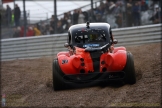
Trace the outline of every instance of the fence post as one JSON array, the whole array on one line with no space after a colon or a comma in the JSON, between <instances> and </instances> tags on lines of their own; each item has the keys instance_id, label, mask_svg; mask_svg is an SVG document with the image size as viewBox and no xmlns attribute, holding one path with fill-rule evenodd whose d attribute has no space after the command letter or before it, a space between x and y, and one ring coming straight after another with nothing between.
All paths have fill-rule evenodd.
<instances>
[{"instance_id":1,"label":"fence post","mask_svg":"<svg viewBox=\"0 0 162 108\"><path fill-rule=\"evenodd\" d=\"M58 1L54 0L54 13L55 17L54 15L55 21L55 30L54 30L56 34L56 30L57 26L56 28L57 24L57 2Z\"/></svg>"},{"instance_id":2,"label":"fence post","mask_svg":"<svg viewBox=\"0 0 162 108\"><path fill-rule=\"evenodd\" d=\"M127 27L127 12L125 11L127 11L126 7L127 9L126 5L127 7L127 2L128 1L124 0L124 7L123 18L124 16L123 21L123 26L121 27Z\"/></svg>"},{"instance_id":3,"label":"fence post","mask_svg":"<svg viewBox=\"0 0 162 108\"><path fill-rule=\"evenodd\" d=\"M93 0L91 0L91 20L94 21L93 18L94 20L93 15Z\"/></svg>"},{"instance_id":4,"label":"fence post","mask_svg":"<svg viewBox=\"0 0 162 108\"><path fill-rule=\"evenodd\" d=\"M14 10L15 8L15 0L13 0L14 6Z\"/></svg>"},{"instance_id":5,"label":"fence post","mask_svg":"<svg viewBox=\"0 0 162 108\"><path fill-rule=\"evenodd\" d=\"M26 37L26 15L25 4L25 0L23 0L23 7L24 19L24 37Z\"/></svg>"},{"instance_id":6,"label":"fence post","mask_svg":"<svg viewBox=\"0 0 162 108\"><path fill-rule=\"evenodd\" d=\"M162 10L161 11L162 7L161 9L162 4L161 6L162 0L160 0L159 3L159 12L160 10L159 14L160 12L159 17L160 21L158 22L161 23L162 21L161 15L162 17L161 13L162 14L161 12Z\"/></svg>"},{"instance_id":7,"label":"fence post","mask_svg":"<svg viewBox=\"0 0 162 108\"><path fill-rule=\"evenodd\" d=\"M28 10L28 15L29 21L28 19L28 24L30 24L30 10Z\"/></svg>"}]
</instances>

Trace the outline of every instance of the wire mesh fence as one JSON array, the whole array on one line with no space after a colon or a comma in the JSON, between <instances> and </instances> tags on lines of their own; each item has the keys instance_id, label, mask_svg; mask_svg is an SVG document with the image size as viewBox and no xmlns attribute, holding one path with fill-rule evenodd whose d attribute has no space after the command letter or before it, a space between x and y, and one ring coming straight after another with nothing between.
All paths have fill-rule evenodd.
<instances>
[{"instance_id":1,"label":"wire mesh fence","mask_svg":"<svg viewBox=\"0 0 162 108\"><path fill-rule=\"evenodd\" d=\"M72 25L81 23L85 23L86 21L95 22L106 22L110 24L112 29L113 28L119 28L137 26L154 24L161 23L161 17L162 19L161 12L161 8L160 10L161 4L161 0L140 0L136 1L130 0L100 0L102 1L97 1L93 2L93 9L91 9L92 5L91 4L81 7L76 8L78 9L71 10L62 14L58 15L56 20L54 15L52 15L50 19L49 17L48 19L48 14L46 19L47 20L33 20L34 18L37 19L42 19L39 15L35 17L30 16L30 11L26 11L26 16L27 22L25 26L27 26L26 33L24 33L24 16L22 11L21 14L20 23L19 27L15 26L14 19L13 20L12 18L10 23L7 22L8 18L6 18L6 11L5 9L1 9L1 27L2 31L1 38L6 38L21 37L28 36L48 35L51 34L65 33L68 32L68 28ZM49 13L41 13L43 14L47 14ZM57 25L55 28L55 24Z\"/></svg>"}]
</instances>

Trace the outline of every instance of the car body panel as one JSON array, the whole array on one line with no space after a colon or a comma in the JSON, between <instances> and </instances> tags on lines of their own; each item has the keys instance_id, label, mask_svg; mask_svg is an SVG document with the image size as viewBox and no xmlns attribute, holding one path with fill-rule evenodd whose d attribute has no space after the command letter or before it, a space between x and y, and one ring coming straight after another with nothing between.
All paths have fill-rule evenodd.
<instances>
[{"instance_id":1,"label":"car body panel","mask_svg":"<svg viewBox=\"0 0 162 108\"><path fill-rule=\"evenodd\" d=\"M60 52L57 56L59 64L61 69L64 74L77 74L81 73L82 68L83 69L86 71L83 73L89 73L89 72L93 73L95 71L93 65L93 61L89 52L85 52L85 49L80 48L76 47L76 53L74 55L68 56L70 55L69 52ZM127 60L125 48L123 47L119 47L115 49L115 53L105 53L101 54L100 58L100 67L99 72L103 72L103 68L106 68L106 72L111 72L122 71L126 63L126 58ZM102 64L101 62L103 61L106 63ZM85 60L83 61L81 61L81 58ZM84 63L84 66L82 66L82 63Z\"/></svg>"}]
</instances>

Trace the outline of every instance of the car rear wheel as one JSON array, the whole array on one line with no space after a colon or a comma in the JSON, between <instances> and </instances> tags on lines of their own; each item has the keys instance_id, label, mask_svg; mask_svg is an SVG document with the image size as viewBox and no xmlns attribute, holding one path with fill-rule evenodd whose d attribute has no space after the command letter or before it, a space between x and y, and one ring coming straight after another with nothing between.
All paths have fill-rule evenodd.
<instances>
[{"instance_id":1,"label":"car rear wheel","mask_svg":"<svg viewBox=\"0 0 162 108\"><path fill-rule=\"evenodd\" d=\"M64 88L66 85L63 80L61 76L60 75L61 70L59 64L58 65L58 60L56 59L54 59L53 66L53 89L55 90L59 90L64 89Z\"/></svg>"},{"instance_id":2,"label":"car rear wheel","mask_svg":"<svg viewBox=\"0 0 162 108\"><path fill-rule=\"evenodd\" d=\"M130 52L127 52L127 60L126 65L124 69L125 75L124 82L130 84L135 84L136 83L136 79L135 70L133 56Z\"/></svg>"}]
</instances>

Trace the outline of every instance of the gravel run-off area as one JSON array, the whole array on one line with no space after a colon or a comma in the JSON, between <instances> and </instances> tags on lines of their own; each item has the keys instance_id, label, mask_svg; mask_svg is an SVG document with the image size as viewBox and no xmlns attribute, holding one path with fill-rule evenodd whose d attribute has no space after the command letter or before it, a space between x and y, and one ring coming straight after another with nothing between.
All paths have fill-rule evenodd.
<instances>
[{"instance_id":1,"label":"gravel run-off area","mask_svg":"<svg viewBox=\"0 0 162 108\"><path fill-rule=\"evenodd\" d=\"M137 80L136 84L132 85L128 85L126 84L121 86L117 86L112 84L108 84L107 86L98 86L66 90L58 91L54 91L52 87L52 67L53 57L45 57L37 59L30 59L7 61L1 61L1 93L5 95L6 102L6 106L24 106L47 107L63 107L67 108L76 107L109 107L113 106L120 107L133 107L137 106L144 107L160 107L161 103L161 74L162 70L161 65L161 43L153 43L151 44L147 44L143 45L133 46L126 47L128 52L129 50L133 54Z\"/></svg>"}]
</instances>

